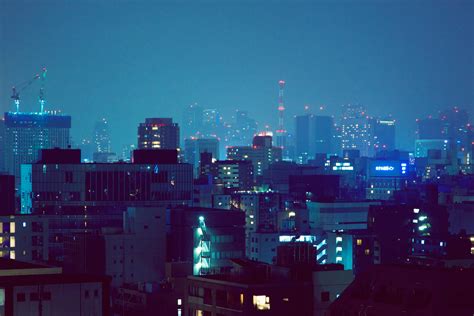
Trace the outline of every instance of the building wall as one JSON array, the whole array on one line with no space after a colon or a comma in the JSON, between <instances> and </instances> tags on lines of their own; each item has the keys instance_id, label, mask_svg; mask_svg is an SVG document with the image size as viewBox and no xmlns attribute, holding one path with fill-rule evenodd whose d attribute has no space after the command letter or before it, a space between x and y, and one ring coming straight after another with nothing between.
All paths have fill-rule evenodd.
<instances>
[{"instance_id":1,"label":"building wall","mask_svg":"<svg viewBox=\"0 0 474 316\"><path fill-rule=\"evenodd\" d=\"M313 316L321 316L328 315L328 311L330 304L338 298L338 297L354 279L352 271L338 270L333 271L315 271L312 273L313 287Z\"/></svg>"},{"instance_id":2,"label":"building wall","mask_svg":"<svg viewBox=\"0 0 474 316\"><path fill-rule=\"evenodd\" d=\"M45 216L37 215L39 216L6 216L0 217L0 238L1 244L0 257L14 259L26 262L39 262L48 260L49 236L48 222Z\"/></svg>"},{"instance_id":3,"label":"building wall","mask_svg":"<svg viewBox=\"0 0 474 316\"><path fill-rule=\"evenodd\" d=\"M91 210L97 207L157 206L162 205L191 203L193 182L192 166L188 164L133 164L118 163L114 164L34 164L22 166L21 213L28 213L42 212L57 213L59 204L63 212L77 213L82 214L86 205Z\"/></svg>"},{"instance_id":4,"label":"building wall","mask_svg":"<svg viewBox=\"0 0 474 316\"><path fill-rule=\"evenodd\" d=\"M39 315L58 316L70 315L71 316L94 315L99 316L103 315L103 292L102 283L70 283L68 284L47 284L40 287L43 294L43 298L40 306L38 298L40 297L38 285L22 286L15 286L12 293L13 307L13 315L18 316L35 316ZM24 301L19 300L19 296L25 295Z\"/></svg>"}]
</instances>

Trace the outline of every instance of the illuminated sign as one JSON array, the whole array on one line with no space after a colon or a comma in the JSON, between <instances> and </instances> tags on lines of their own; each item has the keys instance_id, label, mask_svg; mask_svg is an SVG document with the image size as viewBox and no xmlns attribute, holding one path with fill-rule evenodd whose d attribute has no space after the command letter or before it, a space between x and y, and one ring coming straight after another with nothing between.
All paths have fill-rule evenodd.
<instances>
[{"instance_id":1,"label":"illuminated sign","mask_svg":"<svg viewBox=\"0 0 474 316\"><path fill-rule=\"evenodd\" d=\"M409 168L408 161L390 160L374 160L370 162L369 175L375 177L404 177L408 175Z\"/></svg>"},{"instance_id":2,"label":"illuminated sign","mask_svg":"<svg viewBox=\"0 0 474 316\"><path fill-rule=\"evenodd\" d=\"M394 166L376 166L375 169L377 171L393 171L395 169Z\"/></svg>"}]
</instances>

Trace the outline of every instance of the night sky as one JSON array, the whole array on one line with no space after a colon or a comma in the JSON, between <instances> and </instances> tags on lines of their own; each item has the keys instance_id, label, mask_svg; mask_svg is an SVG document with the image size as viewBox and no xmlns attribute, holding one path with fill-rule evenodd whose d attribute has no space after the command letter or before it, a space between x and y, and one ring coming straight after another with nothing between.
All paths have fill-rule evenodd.
<instances>
[{"instance_id":1,"label":"night sky","mask_svg":"<svg viewBox=\"0 0 474 316\"><path fill-rule=\"evenodd\" d=\"M363 103L372 115L393 114L398 123L398 145L411 150L415 118L428 116L445 107L455 105L470 109L474 117L474 1L314 1L310 2L278 1L199 1L185 2L129 1L38 1L0 0L0 102L2 111L14 109L10 97L12 85L30 78L44 65L49 69L46 87L47 109L60 109L73 117L73 137L76 142L82 137L91 137L94 121L106 116L111 124L113 149L120 151L121 145L136 143L136 125L146 117L170 116L180 121L185 107L192 103L220 110L227 118L237 108L246 110L261 123L277 124L278 79L286 80L287 123L293 122L293 115L302 113L305 103L315 108L326 104L325 114L338 114L342 103ZM38 85L23 94L22 111L38 110L36 101Z\"/></svg>"}]
</instances>

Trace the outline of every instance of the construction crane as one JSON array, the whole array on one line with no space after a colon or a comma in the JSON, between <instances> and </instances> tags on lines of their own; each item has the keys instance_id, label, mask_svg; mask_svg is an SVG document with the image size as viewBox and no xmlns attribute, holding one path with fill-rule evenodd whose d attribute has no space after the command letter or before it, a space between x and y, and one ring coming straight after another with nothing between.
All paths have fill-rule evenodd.
<instances>
[{"instance_id":1,"label":"construction crane","mask_svg":"<svg viewBox=\"0 0 474 316\"><path fill-rule=\"evenodd\" d=\"M39 94L40 112L41 113L45 112L44 111L44 102L45 104L44 95L44 85L46 77L46 73L47 71L45 67L43 67L41 77L41 85Z\"/></svg>"},{"instance_id":2,"label":"construction crane","mask_svg":"<svg viewBox=\"0 0 474 316\"><path fill-rule=\"evenodd\" d=\"M45 66L42 70L42 74L37 74L32 77L32 78L17 85L12 87L12 94L11 99L13 99L16 107L16 112L19 112L20 100L20 93L22 92L34 83L36 80L41 78L42 84L41 89L40 87L39 99L41 110L42 113L44 109L44 83L46 76L46 70Z\"/></svg>"}]
</instances>

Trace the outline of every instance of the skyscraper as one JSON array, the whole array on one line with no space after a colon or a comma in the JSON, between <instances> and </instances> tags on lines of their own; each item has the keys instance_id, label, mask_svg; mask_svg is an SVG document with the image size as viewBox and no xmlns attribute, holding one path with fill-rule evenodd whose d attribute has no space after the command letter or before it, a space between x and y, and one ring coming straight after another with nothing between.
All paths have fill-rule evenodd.
<instances>
[{"instance_id":1,"label":"skyscraper","mask_svg":"<svg viewBox=\"0 0 474 316\"><path fill-rule=\"evenodd\" d=\"M149 149L153 148L170 149L175 149L179 148L179 138L180 132L178 124L173 122L171 118L146 118L144 123L140 123L138 127L138 149Z\"/></svg>"},{"instance_id":2,"label":"skyscraper","mask_svg":"<svg viewBox=\"0 0 474 316\"><path fill-rule=\"evenodd\" d=\"M278 122L278 128L275 132L276 146L282 148L283 158L289 159L289 153L287 149L288 143L288 134L286 128L285 130L284 117L285 106L284 101L284 90L286 82L283 79L278 82L279 87L278 106L278 115L279 113Z\"/></svg>"},{"instance_id":3,"label":"skyscraper","mask_svg":"<svg viewBox=\"0 0 474 316\"><path fill-rule=\"evenodd\" d=\"M371 157L373 153L373 129L370 118L367 114L363 106L359 105L353 105L350 104L343 106L344 110L343 116L340 124L341 138L341 144L342 150L347 150L354 149L359 150L361 156Z\"/></svg>"},{"instance_id":4,"label":"skyscraper","mask_svg":"<svg viewBox=\"0 0 474 316\"><path fill-rule=\"evenodd\" d=\"M185 162L193 165L196 173L198 168L200 164L200 154L206 152L211 153L213 158L219 159L219 143L218 139L214 138L204 138L200 139L196 138L192 138L188 139L185 139L184 150L184 154Z\"/></svg>"},{"instance_id":5,"label":"skyscraper","mask_svg":"<svg viewBox=\"0 0 474 316\"><path fill-rule=\"evenodd\" d=\"M395 120L388 118L386 119L381 119L373 120L374 132L373 143L375 152L385 150L389 151L395 149Z\"/></svg>"},{"instance_id":6,"label":"skyscraper","mask_svg":"<svg viewBox=\"0 0 474 316\"><path fill-rule=\"evenodd\" d=\"M228 139L230 144L234 145L247 146L251 144L253 138L257 132L257 124L255 120L249 117L248 112L240 110L236 110L234 115L232 124L228 127Z\"/></svg>"},{"instance_id":7,"label":"skyscraper","mask_svg":"<svg viewBox=\"0 0 474 316\"><path fill-rule=\"evenodd\" d=\"M442 125L442 132L444 136L448 139L453 141L456 146L457 151L460 152L468 151L469 147L472 145L471 132L472 127L469 121L469 113L465 109L461 109L456 106L445 110L440 113L440 118Z\"/></svg>"},{"instance_id":8,"label":"skyscraper","mask_svg":"<svg viewBox=\"0 0 474 316\"><path fill-rule=\"evenodd\" d=\"M443 126L441 119L431 118L433 117L429 117L425 119L417 119L417 133L418 139L415 140L415 157L427 157L430 151L439 151L444 158L448 150L449 146L448 135L443 133Z\"/></svg>"},{"instance_id":9,"label":"skyscraper","mask_svg":"<svg viewBox=\"0 0 474 316\"><path fill-rule=\"evenodd\" d=\"M191 106L186 107L183 113L183 117L182 126L183 131L182 133L185 138L201 135L203 126L203 109L196 104L189 105Z\"/></svg>"},{"instance_id":10,"label":"skyscraper","mask_svg":"<svg viewBox=\"0 0 474 316\"><path fill-rule=\"evenodd\" d=\"M314 158L315 154L321 153L326 154L332 153L332 144L334 124L331 116L322 116L307 114L295 117L295 127L296 135L295 140L297 157L303 159L302 162L305 162L303 158Z\"/></svg>"},{"instance_id":11,"label":"skyscraper","mask_svg":"<svg viewBox=\"0 0 474 316\"><path fill-rule=\"evenodd\" d=\"M442 123L440 119L437 119L429 117L430 118L422 119L417 119L417 128L418 139L445 139L446 137L443 133Z\"/></svg>"},{"instance_id":12,"label":"skyscraper","mask_svg":"<svg viewBox=\"0 0 474 316\"><path fill-rule=\"evenodd\" d=\"M313 118L313 125L312 130L314 130L314 154L324 153L325 154L333 154L333 146L332 146L334 131L334 121L332 117L328 116L321 116L315 115Z\"/></svg>"},{"instance_id":13,"label":"skyscraper","mask_svg":"<svg viewBox=\"0 0 474 316\"><path fill-rule=\"evenodd\" d=\"M110 153L111 149L110 130L108 122L105 118L102 118L102 119L96 122L94 128L94 138L95 152L102 153Z\"/></svg>"},{"instance_id":14,"label":"skyscraper","mask_svg":"<svg viewBox=\"0 0 474 316\"><path fill-rule=\"evenodd\" d=\"M313 116L310 114L304 114L306 115L295 116L295 137L296 135L295 141L296 153L297 157L303 159L303 157L307 157L311 155L310 150L311 128L311 121Z\"/></svg>"},{"instance_id":15,"label":"skyscraper","mask_svg":"<svg viewBox=\"0 0 474 316\"><path fill-rule=\"evenodd\" d=\"M38 159L40 149L61 148L67 148L70 144L70 138L71 118L70 116L47 113L48 112L38 113L6 112L4 116L5 132L5 163L6 171L15 176L17 185L19 183L20 171L20 165L34 162Z\"/></svg>"}]
</instances>

